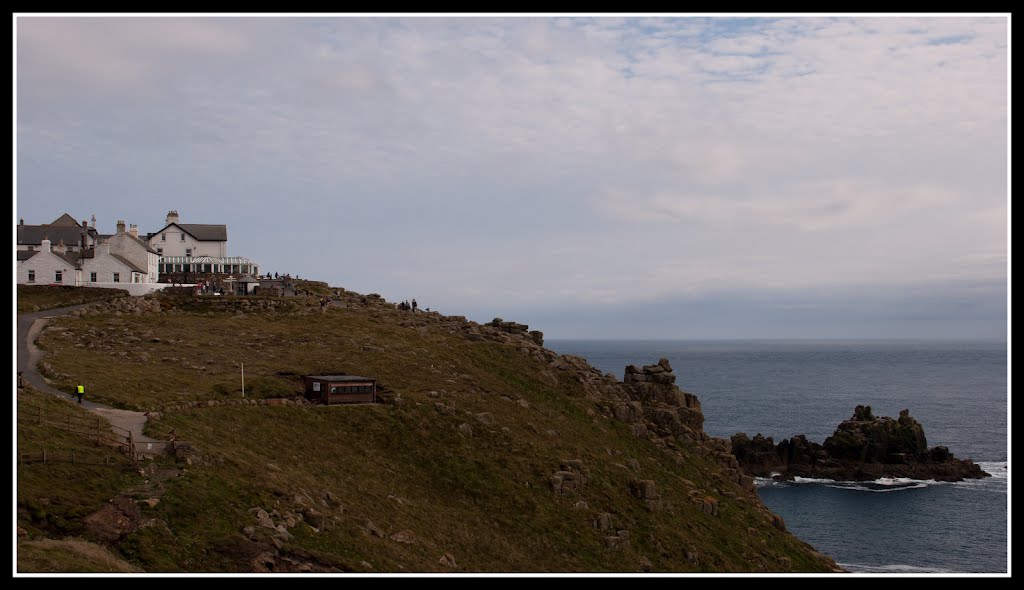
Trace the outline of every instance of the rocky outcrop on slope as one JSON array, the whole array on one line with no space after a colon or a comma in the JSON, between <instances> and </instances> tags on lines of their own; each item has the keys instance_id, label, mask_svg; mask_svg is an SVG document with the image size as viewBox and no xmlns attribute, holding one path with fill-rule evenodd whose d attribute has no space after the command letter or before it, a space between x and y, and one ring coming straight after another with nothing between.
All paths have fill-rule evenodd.
<instances>
[{"instance_id":1,"label":"rocky outcrop on slope","mask_svg":"<svg viewBox=\"0 0 1024 590\"><path fill-rule=\"evenodd\" d=\"M851 418L842 422L833 434L820 444L808 441L804 435L798 435L775 444L772 438L758 434L751 439L744 432L732 436L732 451L743 471L748 475L789 479L799 476L831 479L841 481L869 481L884 477L899 477L923 480L956 481L988 477L987 473L969 459L956 459L944 445L928 448L923 426L910 416L907 408L901 411L898 419L874 416L870 406L857 406Z\"/></svg>"}]
</instances>

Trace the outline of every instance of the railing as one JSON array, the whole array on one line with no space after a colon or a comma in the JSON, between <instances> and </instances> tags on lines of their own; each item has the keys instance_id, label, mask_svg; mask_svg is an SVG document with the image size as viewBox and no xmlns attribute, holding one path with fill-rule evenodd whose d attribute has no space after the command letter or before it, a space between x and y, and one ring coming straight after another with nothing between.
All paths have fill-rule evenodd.
<instances>
[{"instance_id":1,"label":"railing","mask_svg":"<svg viewBox=\"0 0 1024 590\"><path fill-rule=\"evenodd\" d=\"M179 440L161 441L157 440L141 441L136 440L131 430L113 425L101 417L78 416L73 414L45 411L39 406L29 405L25 410L19 409L17 417L18 423L53 426L70 433L86 436L95 441L97 446L103 445L116 447L136 464L144 457L161 454L173 454L180 449L186 452L195 452L190 442ZM19 453L19 463L42 462L56 461L52 452L43 451L32 453ZM88 462L72 453L68 462L79 463Z\"/></svg>"}]
</instances>

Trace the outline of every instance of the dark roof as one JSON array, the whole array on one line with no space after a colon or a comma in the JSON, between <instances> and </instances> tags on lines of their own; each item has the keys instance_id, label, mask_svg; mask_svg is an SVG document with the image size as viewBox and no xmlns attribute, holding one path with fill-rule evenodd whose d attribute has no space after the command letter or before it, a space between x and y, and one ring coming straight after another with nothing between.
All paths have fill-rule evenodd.
<instances>
[{"instance_id":1,"label":"dark roof","mask_svg":"<svg viewBox=\"0 0 1024 590\"><path fill-rule=\"evenodd\" d=\"M239 282L246 283L258 283L259 281L248 274L243 274L238 280Z\"/></svg>"},{"instance_id":2,"label":"dark roof","mask_svg":"<svg viewBox=\"0 0 1024 590\"><path fill-rule=\"evenodd\" d=\"M338 382L372 381L375 381L375 379L365 377L350 375L309 375L308 378L320 380L324 380Z\"/></svg>"},{"instance_id":3,"label":"dark roof","mask_svg":"<svg viewBox=\"0 0 1024 590\"><path fill-rule=\"evenodd\" d=\"M121 256L117 254L110 254L110 256L117 260L128 267L132 270L144 274L148 272L140 268L128 260Z\"/></svg>"},{"instance_id":4,"label":"dark roof","mask_svg":"<svg viewBox=\"0 0 1024 590\"><path fill-rule=\"evenodd\" d=\"M82 227L77 220L76 220L67 213L64 213L62 216L52 222L50 225L65 226L76 226L80 228Z\"/></svg>"},{"instance_id":5,"label":"dark roof","mask_svg":"<svg viewBox=\"0 0 1024 590\"><path fill-rule=\"evenodd\" d=\"M80 268L78 253L68 252L63 254L51 251L51 253L67 262L77 269L81 269Z\"/></svg>"},{"instance_id":6,"label":"dark roof","mask_svg":"<svg viewBox=\"0 0 1024 590\"><path fill-rule=\"evenodd\" d=\"M75 252L69 252L62 254L51 250L50 253L60 258L71 265L76 269L80 269L79 253ZM18 261L25 261L30 259L44 250L30 251L22 251L20 250L16 252Z\"/></svg>"},{"instance_id":7,"label":"dark roof","mask_svg":"<svg viewBox=\"0 0 1024 590\"><path fill-rule=\"evenodd\" d=\"M54 246L62 240L67 245L76 245L80 243L83 231L81 227L76 226L54 225L17 225L17 245L40 245L43 239L49 239Z\"/></svg>"},{"instance_id":8,"label":"dark roof","mask_svg":"<svg viewBox=\"0 0 1024 590\"><path fill-rule=\"evenodd\" d=\"M227 241L227 232L226 225L220 224L187 224L171 223L156 232L147 234L147 239L151 239L173 225L178 227L195 238L200 241Z\"/></svg>"}]
</instances>

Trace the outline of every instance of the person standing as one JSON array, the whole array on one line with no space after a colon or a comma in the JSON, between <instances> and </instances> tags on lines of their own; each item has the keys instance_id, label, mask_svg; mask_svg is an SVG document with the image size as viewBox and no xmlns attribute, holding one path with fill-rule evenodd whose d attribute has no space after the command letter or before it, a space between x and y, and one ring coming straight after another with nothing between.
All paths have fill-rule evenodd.
<instances>
[{"instance_id":1,"label":"person standing","mask_svg":"<svg viewBox=\"0 0 1024 590\"><path fill-rule=\"evenodd\" d=\"M77 387L76 394L79 405L80 404L82 403L82 398L84 394L84 385L79 384Z\"/></svg>"}]
</instances>

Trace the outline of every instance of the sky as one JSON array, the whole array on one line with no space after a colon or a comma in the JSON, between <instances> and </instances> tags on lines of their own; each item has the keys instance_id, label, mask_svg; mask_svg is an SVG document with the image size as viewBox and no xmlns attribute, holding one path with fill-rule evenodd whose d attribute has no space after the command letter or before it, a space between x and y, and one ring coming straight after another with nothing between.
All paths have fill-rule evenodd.
<instances>
[{"instance_id":1,"label":"sky","mask_svg":"<svg viewBox=\"0 0 1024 590\"><path fill-rule=\"evenodd\" d=\"M95 215L101 232L113 233L118 219L152 233L164 227L168 210L178 210L181 223L227 224L228 255L252 258L262 269L315 280L483 322L496 317L524 323L552 338L655 339L786 338L1007 338L1009 254L1009 16L996 14L943 16L579 16L231 16L91 17L15 16L15 223L46 224L66 212L81 221Z\"/></svg>"}]
</instances>

